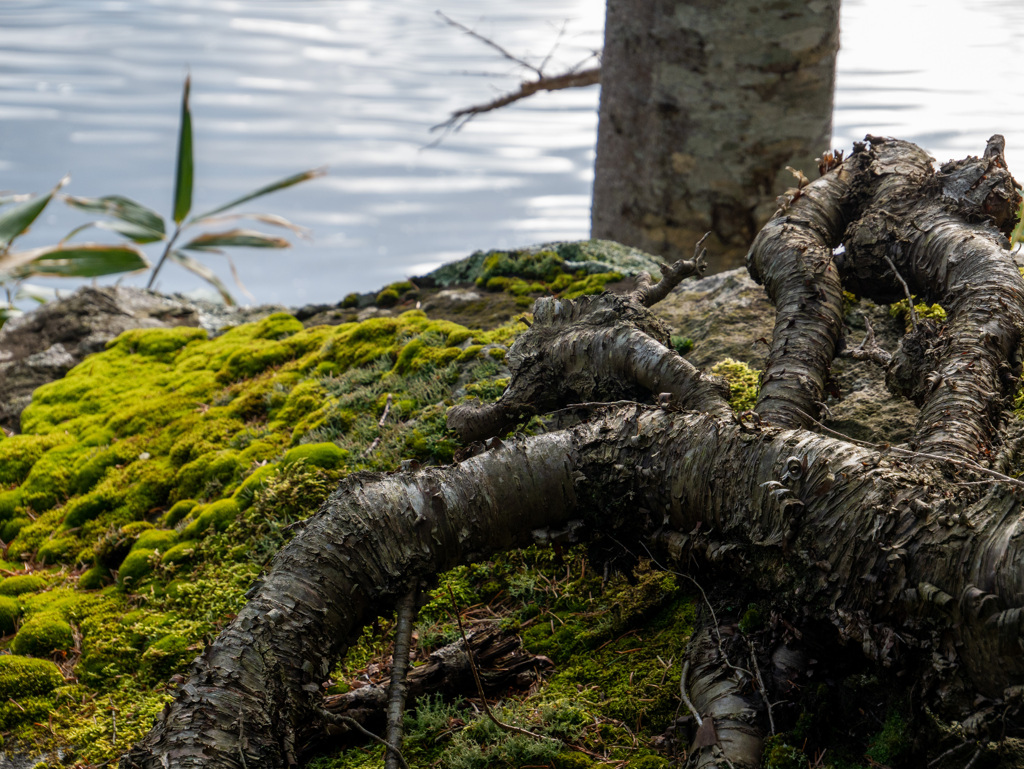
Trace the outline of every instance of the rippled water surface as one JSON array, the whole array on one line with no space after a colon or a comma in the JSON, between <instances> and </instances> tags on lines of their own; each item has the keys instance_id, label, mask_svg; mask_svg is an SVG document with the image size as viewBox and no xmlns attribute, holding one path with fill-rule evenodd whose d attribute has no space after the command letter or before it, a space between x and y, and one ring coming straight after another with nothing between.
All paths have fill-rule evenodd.
<instances>
[{"instance_id":1,"label":"rippled water surface","mask_svg":"<svg viewBox=\"0 0 1024 769\"><path fill-rule=\"evenodd\" d=\"M352 290L368 290L480 249L587 236L598 92L596 87L542 95L477 120L434 147L429 129L457 108L487 100L516 86L523 73L480 42L444 24L431 5L411 0L290 0L0 0L0 189L43 191L69 170L74 177L68 192L81 195L122 194L169 213L180 93L185 73L191 71L197 170L195 208L204 209L294 171L327 164L329 176L266 199L254 209L276 212L312 229L315 238L287 252L241 252L236 259L244 280L258 301L333 302ZM1007 135L1010 165L1024 177L1024 102L1019 71L1024 61L1024 5L1012 0L950 2L845 0L834 143L846 147L869 131L918 141L940 160L980 153L992 132ZM514 4L447 0L438 7L537 65L556 47L547 70L553 73L585 59L601 45L602 0L520 0ZM24 241L24 246L52 242L83 219L55 205ZM191 291L199 283L174 265L161 275L161 289ZM230 281L221 256L205 259Z\"/></svg>"}]
</instances>

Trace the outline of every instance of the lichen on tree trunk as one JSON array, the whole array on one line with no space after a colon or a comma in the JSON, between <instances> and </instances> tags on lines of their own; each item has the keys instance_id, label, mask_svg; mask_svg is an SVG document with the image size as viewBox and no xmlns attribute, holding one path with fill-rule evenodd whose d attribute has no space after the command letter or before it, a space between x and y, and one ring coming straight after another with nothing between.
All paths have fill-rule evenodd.
<instances>
[{"instance_id":1,"label":"lichen on tree trunk","mask_svg":"<svg viewBox=\"0 0 1024 769\"><path fill-rule=\"evenodd\" d=\"M771 594L778 611L834 628L832 642L854 643L875 665L899 665L915 678L925 703L983 739L1023 729L1024 653L1019 641L1024 613L1022 484L987 467L987 457L1002 446L1000 430L1021 369L1017 354L1024 315L1024 282L1009 256L1004 232L1019 198L995 136L984 155L932 172L923 153L911 144L871 137L847 161L798 192L755 242L748 262L778 305L766 380L755 411L735 417L727 408L721 383L697 371L665 345L667 332L648 312L644 299L659 294L642 278L635 292L568 302L547 299L507 355L513 377L503 398L480 411L453 410L452 425L472 440L506 429L522 416L557 410L583 418L565 429L529 438L492 439L473 456L452 466L392 474L351 476L280 554L242 612L198 660L152 733L122 760L122 767L290 765L296 761L296 729L319 718L320 687L331 665L378 610L443 570L529 541L531 531L582 520L595 537L624 535L667 548L710 578L722 573ZM834 354L847 346L839 307L843 288L882 299L901 296L901 279L923 296L944 302L950 319L920 362L900 353L871 358L931 384L918 394L922 416L910 447L866 447L814 431ZM764 721L755 702L743 701L690 754L698 765L716 750L738 766L757 766ZM722 644L701 642L693 653L699 707L715 708L730 697L712 663Z\"/></svg>"}]
</instances>

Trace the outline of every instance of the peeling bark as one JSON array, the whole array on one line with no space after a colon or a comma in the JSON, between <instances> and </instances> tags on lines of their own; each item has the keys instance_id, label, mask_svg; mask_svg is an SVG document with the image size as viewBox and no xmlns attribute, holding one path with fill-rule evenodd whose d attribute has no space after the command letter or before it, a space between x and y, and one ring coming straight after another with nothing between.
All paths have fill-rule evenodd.
<instances>
[{"instance_id":1,"label":"peeling bark","mask_svg":"<svg viewBox=\"0 0 1024 769\"><path fill-rule=\"evenodd\" d=\"M644 307L652 292L538 302L534 324L508 352L513 380L496 405L452 410L451 422L468 440L494 434L523 416L586 401L640 398L659 404L604 404L567 430L527 439L492 440L484 452L451 467L349 478L281 553L238 617L198 659L152 732L122 760L122 767L280 767L295 763L298 725L317 723L321 684L331 665L379 610L447 568L528 543L531 531L581 520L595 533L647 539L714 578L722 573L772 594L778 611L834 627L834 641L855 645L878 666L899 666L913 675L924 702L980 740L1024 731L1024 509L1024 484L989 471L982 462L1001 443L998 432L1020 367L1018 349L1024 317L1024 283L1005 247L1006 210L1020 202L995 137L984 155L932 172L926 155L913 145L871 137L847 161L804 188L759 236L748 261L777 304L778 318L755 420L731 416L719 386L665 346L667 332ZM918 392L922 415L913 440L919 451L868 448L812 431L834 353L842 347L842 289L880 298L902 296L896 271L915 293L946 306L948 323L932 337L910 337L895 356L867 356L932 384ZM756 698L737 694L745 683L713 660L723 646L703 635L694 640L693 706L717 728L702 747L732 751L739 765L755 766L763 719Z\"/></svg>"}]
</instances>

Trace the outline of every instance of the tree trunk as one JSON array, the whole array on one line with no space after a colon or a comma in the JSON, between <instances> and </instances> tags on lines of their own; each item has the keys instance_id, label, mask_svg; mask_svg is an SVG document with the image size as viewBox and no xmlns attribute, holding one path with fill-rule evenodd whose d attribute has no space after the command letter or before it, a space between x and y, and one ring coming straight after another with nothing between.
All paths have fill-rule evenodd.
<instances>
[{"instance_id":1,"label":"tree trunk","mask_svg":"<svg viewBox=\"0 0 1024 769\"><path fill-rule=\"evenodd\" d=\"M453 410L451 426L475 437L508 424L516 415L560 407L588 418L564 431L504 442L496 438L460 464L389 475L353 474L283 550L236 619L192 665L187 679L150 734L122 760L122 767L281 767L296 763L297 730L321 718L321 682L366 622L412 587L451 567L529 542L533 532L582 520L593 534L644 540L701 569L707 580L723 573L768 593L780 613L820 621L878 665L899 666L917 680L926 704L983 740L1024 729L1024 568L1024 484L986 467L1021 372L1017 352L1024 322L1024 281L1007 253L1006 232L1020 199L994 136L984 157L948 164L933 174L923 151L905 143L871 137L849 160L800 192L759 236L749 264L777 304L778 319L757 411L732 417L716 384L662 344L665 331L646 309L667 286L702 264L700 257L672 268L657 287L643 277L632 295L539 300L532 325L508 353L512 377L505 397L480 412ZM895 353L870 357L888 366L894 382L924 382L912 395L922 406L915 447L864 447L813 432L833 353L845 347L836 307L845 286L879 298L896 296L902 281L943 302L949 321L916 358L912 333ZM699 766L721 755L737 766L758 766L762 720L754 698L732 694L751 683L712 665L723 646L704 637L694 647L693 703L721 729L706 728L691 755ZM595 403L593 399L644 394L659 405Z\"/></svg>"},{"instance_id":2,"label":"tree trunk","mask_svg":"<svg viewBox=\"0 0 1024 769\"><path fill-rule=\"evenodd\" d=\"M839 0L763 2L752 0L695 1L667 0L608 0L591 236L611 239L674 259L681 258L704 233L710 231L716 271L739 265L756 233L776 208L776 196L796 184L786 165L810 174L830 141L836 54L839 46Z\"/></svg>"}]
</instances>

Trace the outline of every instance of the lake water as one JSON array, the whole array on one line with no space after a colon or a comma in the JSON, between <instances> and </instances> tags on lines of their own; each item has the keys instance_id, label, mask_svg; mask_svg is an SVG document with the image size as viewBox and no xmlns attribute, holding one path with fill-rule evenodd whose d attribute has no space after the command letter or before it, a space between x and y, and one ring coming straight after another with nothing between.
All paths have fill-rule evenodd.
<instances>
[{"instance_id":1,"label":"lake water","mask_svg":"<svg viewBox=\"0 0 1024 769\"><path fill-rule=\"evenodd\" d=\"M70 194L122 194L169 214L180 94L183 78L191 72L196 164L195 210L204 209L295 171L328 164L331 174L246 208L280 214L312 230L314 239L283 252L248 251L235 256L239 271L258 302L335 302L350 291L367 291L477 250L588 236L598 87L543 94L475 121L435 146L429 129L457 108L486 101L516 86L524 73L484 45L442 21L435 6L534 63L554 73L586 59L602 44L603 0L520 0L514 4L450 0L436 6L408 0L245 0L0 0L0 189L40 192L71 171ZM833 144L847 148L869 131L917 141L941 161L980 152L991 133L1006 134L1010 165L1024 178L1024 5L1015 0L925 1L845 0ZM21 243L26 247L56 241L84 217L53 205ZM162 290L192 292L202 284L173 264L159 277ZM204 259L231 283L223 256Z\"/></svg>"}]
</instances>

